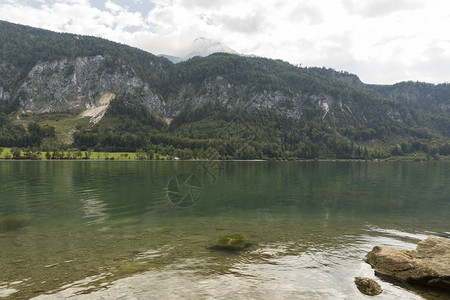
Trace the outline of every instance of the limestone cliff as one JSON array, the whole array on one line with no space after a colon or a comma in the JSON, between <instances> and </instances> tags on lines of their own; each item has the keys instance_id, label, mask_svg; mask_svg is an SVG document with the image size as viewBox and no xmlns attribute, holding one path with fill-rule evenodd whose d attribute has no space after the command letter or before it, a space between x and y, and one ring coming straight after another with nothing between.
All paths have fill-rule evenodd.
<instances>
[{"instance_id":1,"label":"limestone cliff","mask_svg":"<svg viewBox=\"0 0 450 300\"><path fill-rule=\"evenodd\" d=\"M12 65L5 63L0 60L0 100L8 101L11 100L11 90L6 87L13 85L11 83L17 80L18 73Z\"/></svg>"},{"instance_id":2,"label":"limestone cliff","mask_svg":"<svg viewBox=\"0 0 450 300\"><path fill-rule=\"evenodd\" d=\"M141 102L146 107L159 115L163 114L163 103L161 97L152 91L146 83L136 75L132 68L124 64L118 59L98 55L94 57L79 57L75 59L65 59L48 62L40 62L34 66L17 92L23 111L27 113L39 113L59 112L71 110L77 110L82 111L105 105L100 99L107 94L133 94L136 101Z\"/></svg>"},{"instance_id":3,"label":"limestone cliff","mask_svg":"<svg viewBox=\"0 0 450 300\"><path fill-rule=\"evenodd\" d=\"M337 97L325 92L313 93L300 90L288 91L278 88L256 89L249 81L236 82L225 76L210 76L202 81L188 80L178 84L169 78L165 84L173 87L172 91L163 95L150 88L149 83L138 76L132 67L116 57L98 55L87 57L67 58L51 61L42 61L34 65L13 95L0 87L0 95L4 100L13 97L19 100L23 112L33 114L72 111L79 111L82 116L90 116L95 124L102 118L111 100L116 95L125 94L132 95L134 101L141 103L150 111L163 118L173 119L186 108L195 109L207 103L216 103L228 108L247 108L268 109L293 119L301 119L313 116L329 122L338 123L345 119L346 125L359 126L367 122L366 116L370 115L364 110L377 105L376 102L356 102L350 97ZM410 116L400 111L393 105L388 103L382 114L389 120L398 123L405 123Z\"/></svg>"}]
</instances>

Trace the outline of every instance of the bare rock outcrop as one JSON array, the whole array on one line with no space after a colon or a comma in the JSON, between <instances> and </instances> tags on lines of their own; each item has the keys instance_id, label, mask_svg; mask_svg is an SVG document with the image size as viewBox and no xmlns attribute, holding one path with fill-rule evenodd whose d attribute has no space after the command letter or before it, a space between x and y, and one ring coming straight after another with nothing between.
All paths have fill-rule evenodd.
<instances>
[{"instance_id":1,"label":"bare rock outcrop","mask_svg":"<svg viewBox=\"0 0 450 300\"><path fill-rule=\"evenodd\" d=\"M102 97L109 94L131 94L136 101L141 103L150 111L162 116L164 111L163 102L161 96L152 91L148 84L138 77L132 68L117 59L98 55L93 57L80 57L73 59L63 59L55 61L40 62L34 66L19 89L18 93L23 110L27 113L37 113L62 112L70 110L78 110L82 111L103 106Z\"/></svg>"},{"instance_id":2,"label":"bare rock outcrop","mask_svg":"<svg viewBox=\"0 0 450 300\"><path fill-rule=\"evenodd\" d=\"M375 270L376 275L385 277L409 283L441 288L450 290L450 239L434 237L430 237L418 243L416 250L398 250L390 247L380 246L375 246L372 251L367 254L365 261L371 265Z\"/></svg>"}]
</instances>

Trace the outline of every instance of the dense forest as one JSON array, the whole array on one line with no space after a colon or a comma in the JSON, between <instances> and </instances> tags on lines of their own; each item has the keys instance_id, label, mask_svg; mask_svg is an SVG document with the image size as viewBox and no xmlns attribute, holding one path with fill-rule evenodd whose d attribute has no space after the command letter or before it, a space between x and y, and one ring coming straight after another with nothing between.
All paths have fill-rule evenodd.
<instances>
[{"instance_id":1,"label":"dense forest","mask_svg":"<svg viewBox=\"0 0 450 300\"><path fill-rule=\"evenodd\" d=\"M354 75L329 69L300 67L278 60L218 53L205 57L196 57L177 64L135 48L94 37L58 33L0 21L0 90L12 96L0 100L0 146L45 151L56 151L75 148L81 151L136 152L151 153L147 157L152 158L155 153L174 158L194 159L375 159L421 153L429 160L450 155L450 85L404 82L393 85L366 85ZM94 56L105 56L104 68L114 70L120 64L126 65L164 101L165 115L159 115L152 111L132 93L118 94L110 103L103 118L96 124L79 121L78 110L56 116L51 114L23 114L20 101L25 98L17 90L26 79L31 69L39 62ZM63 129L58 120L73 120L74 126L67 131L69 138L62 141Z\"/></svg>"},{"instance_id":2,"label":"dense forest","mask_svg":"<svg viewBox=\"0 0 450 300\"><path fill-rule=\"evenodd\" d=\"M173 64L165 58L158 57L142 50L125 45L116 43L103 39L94 37L63 33L58 33L46 30L0 21L0 63L8 63L8 68L0 68L0 86L6 89L11 90L27 76L29 71L40 61L50 61L67 58L86 57L100 55L119 58L125 63L131 65L137 74L147 82L152 83L152 87L156 89L160 88L165 85L167 79L166 75L166 70L170 69Z\"/></svg>"},{"instance_id":3,"label":"dense forest","mask_svg":"<svg viewBox=\"0 0 450 300\"><path fill-rule=\"evenodd\" d=\"M159 122L152 114L142 115L133 103L133 110L120 105L112 104L112 108L98 125L75 133L74 146L84 150L91 148L97 151L133 151L141 149L183 159L284 159L367 159L384 158L417 152L421 152L433 159L450 155L450 144L444 139L425 128L412 128L404 126L356 129L342 128L336 130L330 127L320 119L307 121L294 119L282 116L275 111L250 109L237 109L231 110L216 104L209 104L191 111L185 111L168 126ZM371 141L387 139L394 136L402 142L397 144L376 144ZM125 103L122 98L118 98L116 103Z\"/></svg>"}]
</instances>

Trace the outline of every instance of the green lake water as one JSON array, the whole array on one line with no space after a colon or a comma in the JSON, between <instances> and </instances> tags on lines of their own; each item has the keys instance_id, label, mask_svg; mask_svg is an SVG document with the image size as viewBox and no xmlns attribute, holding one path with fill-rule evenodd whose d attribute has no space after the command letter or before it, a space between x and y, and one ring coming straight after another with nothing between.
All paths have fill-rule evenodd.
<instances>
[{"instance_id":1,"label":"green lake water","mask_svg":"<svg viewBox=\"0 0 450 300\"><path fill-rule=\"evenodd\" d=\"M247 162L97 161L1 161L0 166L0 298L9 299L118 299L366 299L356 288L353 282L355 275L375 278L385 290L377 299L437 299L443 296L436 292L424 293L414 292L376 278L371 268L363 260L368 251L378 244L407 249L415 248L417 242L429 236L450 237L450 163L416 162ZM211 249L219 235L226 233L243 233L252 245L241 253L225 252Z\"/></svg>"}]
</instances>

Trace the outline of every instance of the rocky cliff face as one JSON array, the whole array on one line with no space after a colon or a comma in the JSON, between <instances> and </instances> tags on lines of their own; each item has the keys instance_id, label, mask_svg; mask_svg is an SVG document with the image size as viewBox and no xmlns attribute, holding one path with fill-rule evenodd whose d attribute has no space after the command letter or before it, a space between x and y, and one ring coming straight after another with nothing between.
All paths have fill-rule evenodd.
<instances>
[{"instance_id":1,"label":"rocky cliff face","mask_svg":"<svg viewBox=\"0 0 450 300\"><path fill-rule=\"evenodd\" d=\"M8 101L11 100L11 91L9 87L13 85L13 84L17 79L18 74L14 67L14 66L11 65L6 63L2 63L0 60L0 100Z\"/></svg>"},{"instance_id":2,"label":"rocky cliff face","mask_svg":"<svg viewBox=\"0 0 450 300\"><path fill-rule=\"evenodd\" d=\"M281 91L261 91L257 92L253 91L252 87L244 84L232 84L222 77L218 76L213 80L206 80L201 94L196 93L192 85L186 85L176 94L169 96L166 101L166 113L168 117L173 118L188 104L192 108L198 107L207 103L217 103L230 109L237 108L246 108L269 109L291 118L300 119L308 111L315 111L322 115L326 114L335 101L331 97L325 96L309 95L298 93L291 95L285 93Z\"/></svg>"},{"instance_id":3,"label":"rocky cliff face","mask_svg":"<svg viewBox=\"0 0 450 300\"><path fill-rule=\"evenodd\" d=\"M254 92L251 86L244 84L232 84L220 76L205 81L200 92L189 84L179 87L177 93L168 95L165 99L150 89L149 85L137 76L133 69L117 60L109 57L96 56L94 57L79 57L75 59L65 59L49 62L40 62L34 66L15 94L19 97L21 108L26 113L36 114L77 110L86 116L91 116L93 111L104 111L108 104L103 101L105 95L132 94L135 100L143 104L151 111L162 117L173 118L188 105L193 108L212 102L218 103L229 108L243 107L252 107L262 109L272 109L282 114L295 119L301 119L304 114L310 112L315 112L324 118L334 115L334 108L344 111L342 103L329 96L307 95L299 93L292 95L287 94L281 91L270 91ZM12 95L0 86L0 99L9 100ZM99 121L98 114L94 121Z\"/></svg>"},{"instance_id":4,"label":"rocky cliff face","mask_svg":"<svg viewBox=\"0 0 450 300\"><path fill-rule=\"evenodd\" d=\"M407 105L412 108L437 113L448 113L450 110L450 84L446 83L436 85L427 83L415 82L402 82L390 86L376 85L370 86L375 90L386 97Z\"/></svg>"},{"instance_id":5,"label":"rocky cliff face","mask_svg":"<svg viewBox=\"0 0 450 300\"><path fill-rule=\"evenodd\" d=\"M75 59L65 59L49 62L40 62L32 68L24 82L17 91L23 111L30 113L39 113L59 112L71 110L85 110L105 104L99 102L104 94L133 94L136 100L159 115L163 114L164 107L161 97L153 92L146 83L141 80L129 66L122 64L119 60L108 57L97 56L93 57L79 57Z\"/></svg>"},{"instance_id":6,"label":"rocky cliff face","mask_svg":"<svg viewBox=\"0 0 450 300\"><path fill-rule=\"evenodd\" d=\"M218 76L204 80L201 85L186 83L176 86L175 92L169 94L164 97L150 88L147 82L141 79L130 66L122 63L120 59L98 55L98 56L40 62L35 65L15 93L24 112L36 114L76 110L80 112L82 116L91 116L94 122L99 122L109 104L105 99L113 99L115 95L126 94L132 95L134 100L142 104L150 111L155 113L161 117L172 119L187 107L194 109L208 103L217 103L228 108L246 108L269 109L285 116L296 119L307 118L313 116L335 123L344 120L352 126L359 126L367 122L362 103L355 103L350 99L343 100L324 93L320 94L312 94L300 92L291 93L279 90L256 90L245 82L239 83L232 83L222 76ZM384 113L392 122L401 123L406 121L409 116L401 113L394 107L389 107ZM0 93L1 99L11 99L11 94L0 87Z\"/></svg>"},{"instance_id":7,"label":"rocky cliff face","mask_svg":"<svg viewBox=\"0 0 450 300\"><path fill-rule=\"evenodd\" d=\"M346 124L355 127L363 125L370 121L366 118L367 112L374 109L379 103L356 102L351 99L345 99L334 97L326 93L314 94L299 92L291 93L279 90L271 90L255 91L254 87L246 84L234 84L227 80L221 76L218 76L214 79L206 79L200 90L193 85L187 84L179 88L178 93L169 95L165 101L165 112L167 117L173 118L188 105L192 109L208 103L216 103L221 105L230 109L239 108L243 109L247 108L268 109L284 116L298 120L306 118L315 117L333 123L339 123L345 120ZM395 123L406 123L410 121L411 117L409 113L401 111L392 103L385 103L384 105L382 118Z\"/></svg>"},{"instance_id":8,"label":"rocky cliff face","mask_svg":"<svg viewBox=\"0 0 450 300\"><path fill-rule=\"evenodd\" d=\"M333 96L324 92L318 94L301 91L292 92L278 89L257 89L246 81L238 82L229 80L225 75L208 77L201 82L195 81L176 84L169 77L166 84L174 87L173 91L164 95L159 94L149 86L148 82L139 77L130 65L123 63L120 58L98 55L89 57L66 58L52 61L41 61L35 65L13 93L0 85L0 100L19 99L22 111L26 113L37 114L75 110L80 112L82 116L90 116L93 122L97 122L101 119L111 100L117 95L128 94L136 101L143 104L148 110L164 118L172 119L187 107L194 109L208 103L216 103L228 108L246 108L269 109L289 118L298 119L313 117L337 124L344 121L347 125L356 127L367 124L366 111L376 107L376 103L354 101L351 96L346 98ZM385 103L386 107L381 112L387 120L397 123L405 123L411 117L393 106ZM339 81L351 80L350 85L358 85L356 76L339 74ZM0 70L4 74L14 74L14 67L2 64ZM12 76L1 76L13 80L17 80Z\"/></svg>"},{"instance_id":9,"label":"rocky cliff face","mask_svg":"<svg viewBox=\"0 0 450 300\"><path fill-rule=\"evenodd\" d=\"M6 89L5 91L4 88L0 86L0 100L8 100L10 99L10 95L8 91L7 93Z\"/></svg>"}]
</instances>

